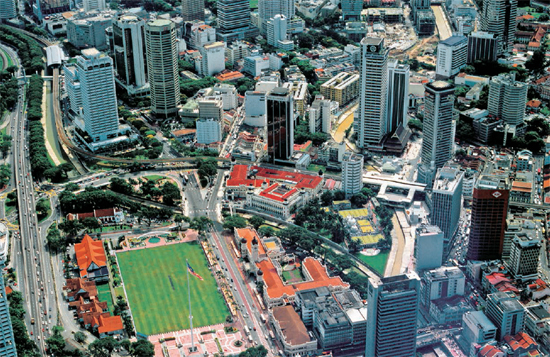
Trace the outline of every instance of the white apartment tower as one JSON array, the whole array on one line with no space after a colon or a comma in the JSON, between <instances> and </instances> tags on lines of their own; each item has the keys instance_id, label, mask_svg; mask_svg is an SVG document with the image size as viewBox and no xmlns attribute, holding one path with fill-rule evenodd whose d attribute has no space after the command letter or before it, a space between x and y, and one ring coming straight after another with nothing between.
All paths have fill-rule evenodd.
<instances>
[{"instance_id":1,"label":"white apartment tower","mask_svg":"<svg viewBox=\"0 0 550 357\"><path fill-rule=\"evenodd\" d=\"M358 136L360 148L379 148L386 133L386 115L387 77L388 51L384 45L383 38L366 37L361 40L360 91Z\"/></svg>"},{"instance_id":2,"label":"white apartment tower","mask_svg":"<svg viewBox=\"0 0 550 357\"><path fill-rule=\"evenodd\" d=\"M82 116L84 123L84 128L94 142L102 141L116 136L118 131L118 111L114 77L113 60L108 56L94 48L82 50L82 56L77 56L77 70L80 86L82 105Z\"/></svg>"},{"instance_id":3,"label":"white apartment tower","mask_svg":"<svg viewBox=\"0 0 550 357\"><path fill-rule=\"evenodd\" d=\"M183 21L191 21L195 20L204 21L205 17L205 5L204 0L182 0L182 15Z\"/></svg>"},{"instance_id":4,"label":"white apartment tower","mask_svg":"<svg viewBox=\"0 0 550 357\"><path fill-rule=\"evenodd\" d=\"M515 73L509 73L493 77L490 82L489 87L488 106L489 114L493 115L501 119L507 124L516 126L523 123L525 110L527 101L528 85L525 83L519 82L515 80Z\"/></svg>"},{"instance_id":5,"label":"white apartment tower","mask_svg":"<svg viewBox=\"0 0 550 357\"><path fill-rule=\"evenodd\" d=\"M213 43L204 45L203 47L199 47L199 51L201 54L202 58L200 61L199 74L203 76L212 76L224 70L225 68L225 43L221 42L215 42Z\"/></svg>"},{"instance_id":6,"label":"white apartment tower","mask_svg":"<svg viewBox=\"0 0 550 357\"><path fill-rule=\"evenodd\" d=\"M83 0L83 7L85 12L89 12L94 10L103 11L106 9L106 4L105 0Z\"/></svg>"},{"instance_id":7,"label":"white apartment tower","mask_svg":"<svg viewBox=\"0 0 550 357\"><path fill-rule=\"evenodd\" d=\"M126 87L131 94L135 90L145 89L143 87L148 87L148 83L146 57L145 32L144 30L145 22L134 15L121 15L113 21L112 31L113 35L113 39L110 44L112 54L114 58L114 65L117 76L116 80Z\"/></svg>"},{"instance_id":8,"label":"white apartment tower","mask_svg":"<svg viewBox=\"0 0 550 357\"><path fill-rule=\"evenodd\" d=\"M79 114L82 107L82 97L80 80L79 80L77 68L75 65L68 65L66 62L63 67L63 71L65 76L65 87L69 100L70 108L75 114Z\"/></svg>"},{"instance_id":9,"label":"white apartment tower","mask_svg":"<svg viewBox=\"0 0 550 357\"><path fill-rule=\"evenodd\" d=\"M425 113L423 125L423 130L424 136L421 151L421 156L422 166L419 171L431 174L426 174L422 177L421 181L430 185L436 169L443 167L446 162L452 157L452 149L454 138L454 85L441 81L436 81L425 85Z\"/></svg>"},{"instance_id":10,"label":"white apartment tower","mask_svg":"<svg viewBox=\"0 0 550 357\"><path fill-rule=\"evenodd\" d=\"M363 180L362 182L363 174L364 159L363 155L356 154L351 152L345 152L342 162L342 178L343 190L347 198L348 198L360 192L363 186Z\"/></svg>"},{"instance_id":11,"label":"white apartment tower","mask_svg":"<svg viewBox=\"0 0 550 357\"><path fill-rule=\"evenodd\" d=\"M17 1L15 0L0 0L0 21L3 20L8 20L16 17L17 15Z\"/></svg>"},{"instance_id":12,"label":"white apartment tower","mask_svg":"<svg viewBox=\"0 0 550 357\"><path fill-rule=\"evenodd\" d=\"M462 206L462 197L464 172L457 168L447 166L437 170L432 190L432 209L430 217L431 224L438 226L442 231L444 235L444 251L448 251L448 245L458 228Z\"/></svg>"},{"instance_id":13,"label":"white apartment tower","mask_svg":"<svg viewBox=\"0 0 550 357\"><path fill-rule=\"evenodd\" d=\"M294 47L292 41L287 40L287 33L288 21L286 16L280 14L276 14L272 19L268 20L267 25L267 40L268 44L277 48L281 48L286 50L290 50Z\"/></svg>"},{"instance_id":14,"label":"white apartment tower","mask_svg":"<svg viewBox=\"0 0 550 357\"><path fill-rule=\"evenodd\" d=\"M369 278L369 284L367 310L367 318L366 347L365 356L389 356L414 357L416 352L417 319L419 310L420 292L420 280L416 273L410 273L390 277L382 278L373 277Z\"/></svg>"},{"instance_id":15,"label":"white apartment tower","mask_svg":"<svg viewBox=\"0 0 550 357\"><path fill-rule=\"evenodd\" d=\"M439 42L437 50L436 75L439 78L446 79L459 73L462 68L466 66L467 62L468 48L468 39L464 36L452 36L443 41Z\"/></svg>"},{"instance_id":16,"label":"white apartment tower","mask_svg":"<svg viewBox=\"0 0 550 357\"><path fill-rule=\"evenodd\" d=\"M517 7L517 0L484 0L480 17L480 30L483 31L496 34L498 41L498 54L500 55L506 52L511 52L515 38Z\"/></svg>"},{"instance_id":17,"label":"white apartment tower","mask_svg":"<svg viewBox=\"0 0 550 357\"><path fill-rule=\"evenodd\" d=\"M212 118L208 119L200 118L196 123L197 132L196 130L197 143L202 144L210 144L216 142L220 142L222 139L222 129L221 120L217 120Z\"/></svg>"},{"instance_id":18,"label":"white apartment tower","mask_svg":"<svg viewBox=\"0 0 550 357\"><path fill-rule=\"evenodd\" d=\"M172 21L163 19L157 19L146 24L145 28L147 64L151 95L151 110L154 115L161 118L166 118L176 116L180 102L180 94L178 68L178 57L176 41L176 30L175 25Z\"/></svg>"},{"instance_id":19,"label":"white apartment tower","mask_svg":"<svg viewBox=\"0 0 550 357\"><path fill-rule=\"evenodd\" d=\"M264 35L267 31L267 22L278 14L283 15L288 19L292 19L295 14L295 9L294 0L258 0L258 11L260 26L260 32Z\"/></svg>"},{"instance_id":20,"label":"white apartment tower","mask_svg":"<svg viewBox=\"0 0 550 357\"><path fill-rule=\"evenodd\" d=\"M415 270L418 272L428 269L432 269L440 267L442 265L444 246L444 234L438 226L422 225L416 228L414 253L415 261Z\"/></svg>"},{"instance_id":21,"label":"white apartment tower","mask_svg":"<svg viewBox=\"0 0 550 357\"><path fill-rule=\"evenodd\" d=\"M409 89L410 69L408 65L399 64L399 62L395 59L389 59L388 64L387 111L387 117L386 121L387 125L387 133L394 133L400 125L406 128L407 122L408 103Z\"/></svg>"}]
</instances>

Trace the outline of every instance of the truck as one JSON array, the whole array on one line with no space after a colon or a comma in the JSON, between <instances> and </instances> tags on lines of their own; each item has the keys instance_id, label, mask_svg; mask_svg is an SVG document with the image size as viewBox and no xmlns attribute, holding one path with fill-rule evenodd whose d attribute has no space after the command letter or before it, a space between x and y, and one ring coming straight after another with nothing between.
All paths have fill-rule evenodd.
<instances>
[{"instance_id":1,"label":"truck","mask_svg":"<svg viewBox=\"0 0 550 357\"><path fill-rule=\"evenodd\" d=\"M265 316L264 314L260 314L260 316L262 323L266 323L266 321L267 321Z\"/></svg>"},{"instance_id":2,"label":"truck","mask_svg":"<svg viewBox=\"0 0 550 357\"><path fill-rule=\"evenodd\" d=\"M33 318L31 318L31 324L35 324L35 319Z\"/></svg>"},{"instance_id":3,"label":"truck","mask_svg":"<svg viewBox=\"0 0 550 357\"><path fill-rule=\"evenodd\" d=\"M250 335L250 331L247 325L246 327L245 325L244 329L245 333L247 336Z\"/></svg>"}]
</instances>

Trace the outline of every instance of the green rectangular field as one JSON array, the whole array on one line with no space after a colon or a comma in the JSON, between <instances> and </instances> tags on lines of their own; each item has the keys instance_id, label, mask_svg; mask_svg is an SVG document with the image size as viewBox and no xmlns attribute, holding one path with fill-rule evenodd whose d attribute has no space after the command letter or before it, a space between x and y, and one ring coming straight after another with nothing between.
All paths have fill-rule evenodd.
<instances>
[{"instance_id":1,"label":"green rectangular field","mask_svg":"<svg viewBox=\"0 0 550 357\"><path fill-rule=\"evenodd\" d=\"M128 300L136 326L137 332L149 335L190 328L189 321L186 258L191 266L204 280L189 275L191 287L191 297L193 317L193 326L198 327L225 322L226 317L229 313L215 280L208 267L206 259L198 243L183 243L151 248L117 253L118 260Z\"/></svg>"},{"instance_id":2,"label":"green rectangular field","mask_svg":"<svg viewBox=\"0 0 550 357\"><path fill-rule=\"evenodd\" d=\"M98 294L98 298L100 302L106 301L108 306L109 311L112 313L114 312L114 307L111 293L110 288L108 283L104 283L104 284L97 285Z\"/></svg>"}]
</instances>

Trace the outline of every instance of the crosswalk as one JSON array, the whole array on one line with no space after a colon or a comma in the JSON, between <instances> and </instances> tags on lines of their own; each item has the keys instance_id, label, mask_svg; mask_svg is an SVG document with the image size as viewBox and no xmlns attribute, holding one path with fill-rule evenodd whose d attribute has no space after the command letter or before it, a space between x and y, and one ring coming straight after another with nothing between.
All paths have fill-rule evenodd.
<instances>
[{"instance_id":1,"label":"crosswalk","mask_svg":"<svg viewBox=\"0 0 550 357\"><path fill-rule=\"evenodd\" d=\"M11 223L11 222L4 218L2 218L1 220L0 218L0 222L4 224L8 227L9 230L19 230L19 225Z\"/></svg>"}]
</instances>

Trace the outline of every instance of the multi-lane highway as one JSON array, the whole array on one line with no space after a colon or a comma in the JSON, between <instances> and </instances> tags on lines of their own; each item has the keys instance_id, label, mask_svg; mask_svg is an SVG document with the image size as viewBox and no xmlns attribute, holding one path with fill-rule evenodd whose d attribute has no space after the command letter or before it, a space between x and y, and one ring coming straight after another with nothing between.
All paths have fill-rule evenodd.
<instances>
[{"instance_id":1,"label":"multi-lane highway","mask_svg":"<svg viewBox=\"0 0 550 357\"><path fill-rule=\"evenodd\" d=\"M44 240L45 233L39 228L35 210L36 204L34 194L33 179L31 171L27 138L25 108L24 103L25 95L22 87L19 102L16 109L18 114L12 123L13 151L13 170L17 192L20 234L14 239L14 262L20 284L19 285L27 305L27 322L31 336L37 343L42 352L46 349L44 340L50 335L51 328L55 323L57 312L54 291L52 284L52 273L49 255L46 251Z\"/></svg>"},{"instance_id":2,"label":"multi-lane highway","mask_svg":"<svg viewBox=\"0 0 550 357\"><path fill-rule=\"evenodd\" d=\"M235 258L231 252L226 240L222 236L223 227L219 220L218 212L221 201L218 193L224 180L224 170L218 170L218 174L210 191L204 200L203 200L195 175L189 175L189 182L185 191L189 207L189 217L206 216L213 222L207 235L210 243L213 246L215 254L219 256L219 260L221 267L224 271L227 279L231 281L233 292L235 299L238 304L243 324L249 327L251 335L256 344L265 346L270 351L276 350L273 346L272 342L266 338L269 334L264 323L261 322L260 312L261 310L252 294L245 278L241 271Z\"/></svg>"}]
</instances>

